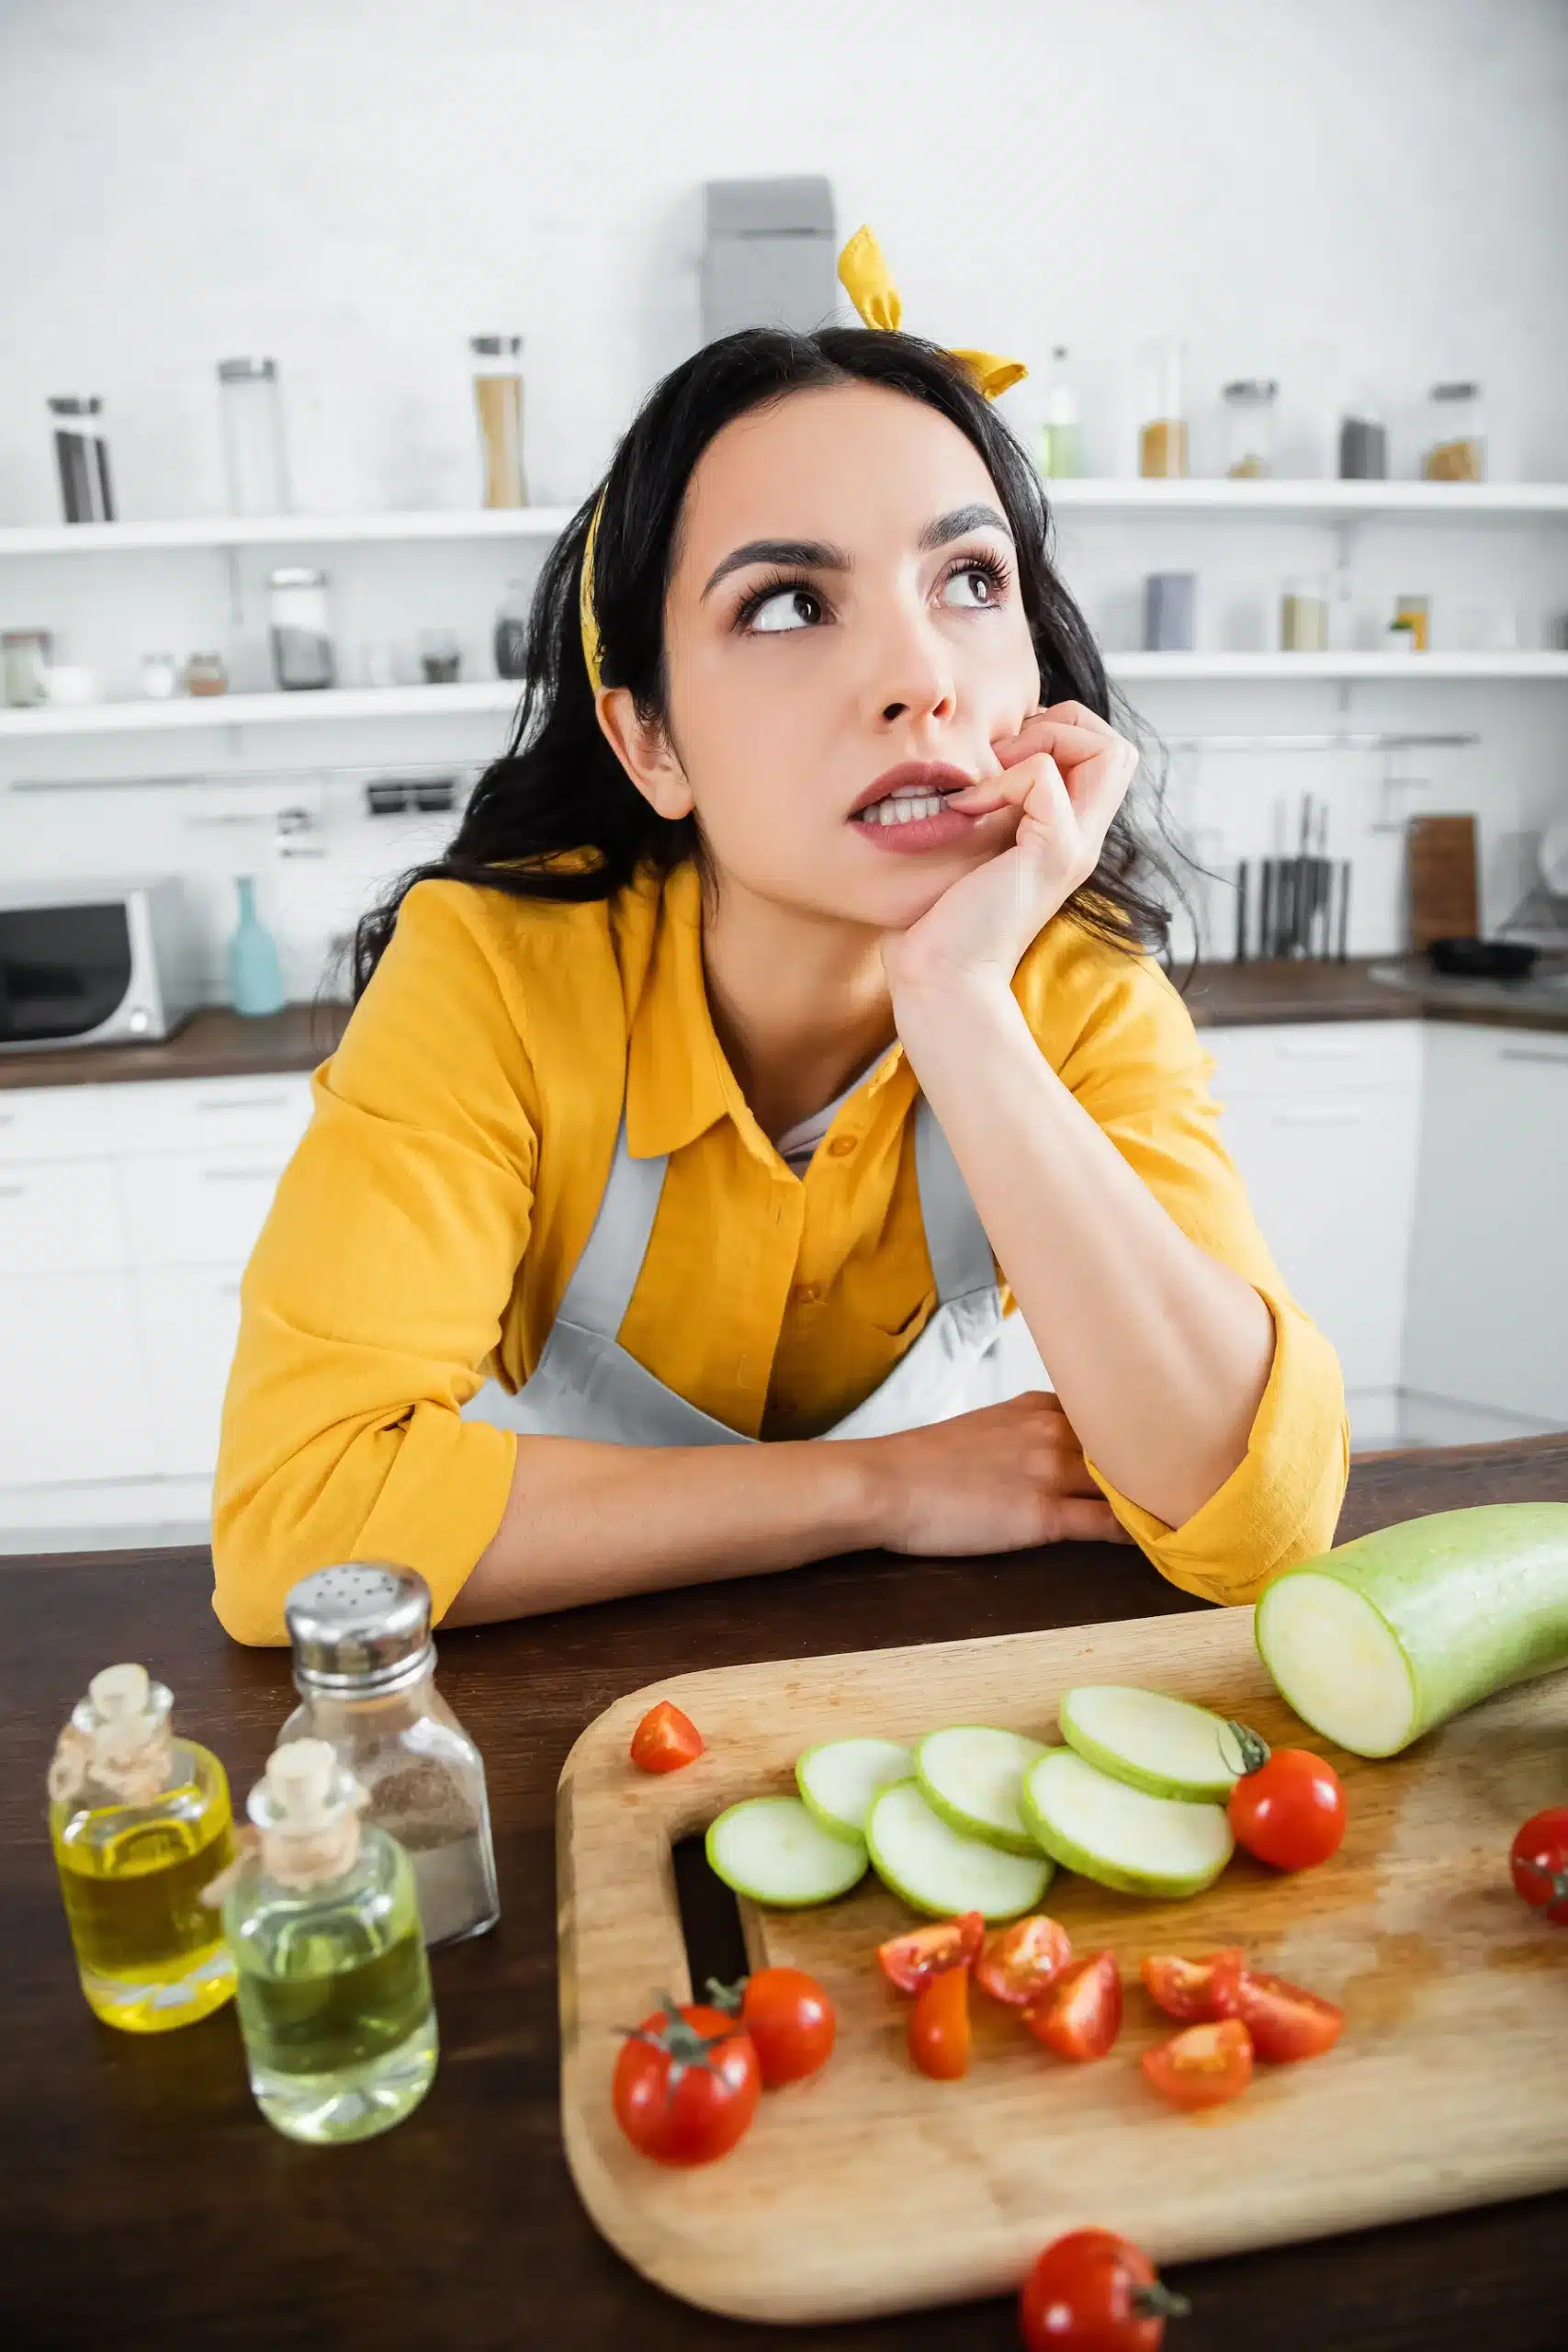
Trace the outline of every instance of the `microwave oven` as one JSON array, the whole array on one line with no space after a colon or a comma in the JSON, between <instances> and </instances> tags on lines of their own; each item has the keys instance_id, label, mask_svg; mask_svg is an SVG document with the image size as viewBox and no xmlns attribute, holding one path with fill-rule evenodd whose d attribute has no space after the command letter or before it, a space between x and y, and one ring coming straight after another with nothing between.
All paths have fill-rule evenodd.
<instances>
[{"instance_id":1,"label":"microwave oven","mask_svg":"<svg viewBox=\"0 0 1568 2352\"><path fill-rule=\"evenodd\" d=\"M55 1050L70 1046L159 1040L170 1036L199 1001L199 945L188 905L176 876L161 876L128 882L63 886L0 883L0 1052Z\"/></svg>"}]
</instances>

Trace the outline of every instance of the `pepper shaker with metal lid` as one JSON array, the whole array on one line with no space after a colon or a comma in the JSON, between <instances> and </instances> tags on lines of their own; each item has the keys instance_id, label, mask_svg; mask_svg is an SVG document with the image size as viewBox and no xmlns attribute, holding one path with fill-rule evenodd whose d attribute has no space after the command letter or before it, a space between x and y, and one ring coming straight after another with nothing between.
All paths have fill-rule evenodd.
<instances>
[{"instance_id":1,"label":"pepper shaker with metal lid","mask_svg":"<svg viewBox=\"0 0 1568 2352\"><path fill-rule=\"evenodd\" d=\"M279 1734L279 1744L310 1736L328 1740L369 1796L369 1818L402 1844L413 1867L426 1945L439 1945L485 1931L500 1916L483 1763L477 1748L434 1686L435 1650L431 1632L431 1595L421 1576L393 1565L353 1563L324 1567L295 1585L284 1606L293 1652L293 1679L302 1702Z\"/></svg>"}]
</instances>

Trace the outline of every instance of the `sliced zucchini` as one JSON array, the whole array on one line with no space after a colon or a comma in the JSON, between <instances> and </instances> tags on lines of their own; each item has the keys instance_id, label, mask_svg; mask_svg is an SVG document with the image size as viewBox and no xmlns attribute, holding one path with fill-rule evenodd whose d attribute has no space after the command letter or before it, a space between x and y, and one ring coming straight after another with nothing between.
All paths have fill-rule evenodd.
<instances>
[{"instance_id":1,"label":"sliced zucchini","mask_svg":"<svg viewBox=\"0 0 1568 2352\"><path fill-rule=\"evenodd\" d=\"M1044 1752L1042 1743L1008 1730L968 1725L943 1728L928 1735L915 1750L915 1774L927 1804L957 1832L1016 1855L1028 1856L1038 1850L1020 1811L1019 1797L1024 1770Z\"/></svg>"},{"instance_id":2,"label":"sliced zucchini","mask_svg":"<svg viewBox=\"0 0 1568 2352\"><path fill-rule=\"evenodd\" d=\"M1160 1692L1122 1685L1080 1686L1064 1694L1059 1712L1063 1737L1073 1749L1110 1776L1156 1796L1223 1803L1240 1774L1241 1758L1225 1719L1206 1709Z\"/></svg>"},{"instance_id":3,"label":"sliced zucchini","mask_svg":"<svg viewBox=\"0 0 1568 2352\"><path fill-rule=\"evenodd\" d=\"M874 1870L886 1886L917 1910L944 1918L976 1910L988 1921L1007 1920L1036 1909L1055 1871L1051 1861L1038 1851L1029 1857L1013 1855L987 1843L961 1835L928 1805L917 1781L909 1780L886 1790L875 1799L867 1818L866 1838Z\"/></svg>"},{"instance_id":4,"label":"sliced zucchini","mask_svg":"<svg viewBox=\"0 0 1568 2352\"><path fill-rule=\"evenodd\" d=\"M705 1839L706 1860L716 1875L734 1891L771 1908L799 1908L828 1902L847 1892L864 1875L869 1860L865 1842L825 1828L797 1797L773 1796L745 1800L727 1809L709 1826Z\"/></svg>"},{"instance_id":5,"label":"sliced zucchini","mask_svg":"<svg viewBox=\"0 0 1568 2352\"><path fill-rule=\"evenodd\" d=\"M866 1736L825 1743L806 1750L796 1761L795 1778L801 1798L813 1815L829 1830L858 1839L862 1838L870 1804L882 1789L911 1776L916 1767L910 1750L896 1742Z\"/></svg>"},{"instance_id":6,"label":"sliced zucchini","mask_svg":"<svg viewBox=\"0 0 1568 2352\"><path fill-rule=\"evenodd\" d=\"M1180 1898L1201 1892L1217 1878L1234 1851L1234 1838L1223 1806L1154 1796L1102 1773L1072 1748L1050 1748L1024 1775L1021 1809L1043 1849L1063 1866L1113 1890L1141 1895Z\"/></svg>"}]
</instances>

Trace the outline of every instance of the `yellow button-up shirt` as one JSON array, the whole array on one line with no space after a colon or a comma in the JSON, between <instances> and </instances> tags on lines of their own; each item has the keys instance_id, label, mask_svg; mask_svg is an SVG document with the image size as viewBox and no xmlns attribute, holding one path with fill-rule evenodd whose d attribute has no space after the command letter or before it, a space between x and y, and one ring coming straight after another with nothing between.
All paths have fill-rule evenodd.
<instances>
[{"instance_id":1,"label":"yellow button-up shirt","mask_svg":"<svg viewBox=\"0 0 1568 2352\"><path fill-rule=\"evenodd\" d=\"M313 1120L283 1179L243 1283L241 1334L225 1408L213 1515L217 1612L240 1640L281 1641L283 1597L298 1577L335 1559L391 1558L419 1569L444 1613L499 1526L520 1438L458 1414L490 1373L514 1390L534 1369L599 1206L625 1104L629 1150L671 1160L646 1258L620 1342L666 1385L746 1436L807 1437L831 1426L880 1384L922 1329L936 1304L914 1170L913 1071L895 1046L845 1101L803 1180L786 1167L748 1108L713 1029L703 977L699 878L689 865L598 902L567 907L446 882L420 884L404 903L391 944L333 1057L315 1074ZM1025 955L1013 988L1043 1056L1189 1236L1256 1284L1275 1317L1275 1361L1242 1464L1186 1526L1170 1530L1098 1477L1118 1516L1164 1576L1212 1600L1247 1600L1279 1570L1331 1541L1348 1464L1342 1386L1334 1351L1288 1295L1220 1140L1207 1061L1179 998L1156 966L1056 919Z\"/></svg>"}]
</instances>

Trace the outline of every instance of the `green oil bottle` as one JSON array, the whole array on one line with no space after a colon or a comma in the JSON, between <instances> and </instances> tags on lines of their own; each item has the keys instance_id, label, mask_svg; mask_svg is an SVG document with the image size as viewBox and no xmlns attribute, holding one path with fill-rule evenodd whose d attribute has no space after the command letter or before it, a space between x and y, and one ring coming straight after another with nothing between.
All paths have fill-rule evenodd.
<instances>
[{"instance_id":1,"label":"green oil bottle","mask_svg":"<svg viewBox=\"0 0 1568 2352\"><path fill-rule=\"evenodd\" d=\"M268 2120L289 2138L319 2144L359 2140L392 2128L419 2104L436 2071L437 2031L414 1878L407 1855L392 1837L360 1819L367 1795L324 1740L300 1739L276 1748L246 1807L256 1834L238 1865L223 1905L224 1929L238 1970L238 2007L253 2092Z\"/></svg>"},{"instance_id":2,"label":"green oil bottle","mask_svg":"<svg viewBox=\"0 0 1568 2352\"><path fill-rule=\"evenodd\" d=\"M147 2033L174 2030L208 2015L233 1996L236 1974L214 1911L200 1903L200 1892L233 1858L230 1792L221 1764L206 1747L172 1736L172 1693L138 1664L110 1666L96 1675L58 1741L49 1777L51 1835L83 1990L96 2016L120 2030Z\"/></svg>"}]
</instances>

